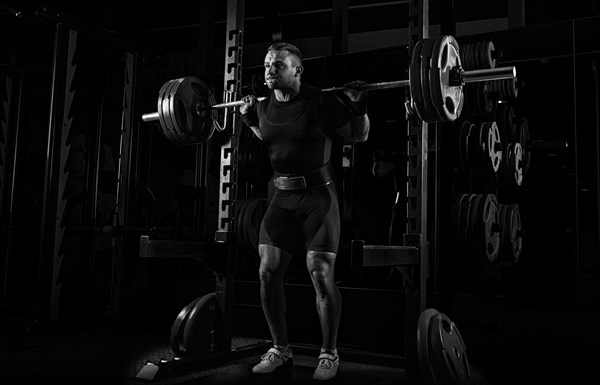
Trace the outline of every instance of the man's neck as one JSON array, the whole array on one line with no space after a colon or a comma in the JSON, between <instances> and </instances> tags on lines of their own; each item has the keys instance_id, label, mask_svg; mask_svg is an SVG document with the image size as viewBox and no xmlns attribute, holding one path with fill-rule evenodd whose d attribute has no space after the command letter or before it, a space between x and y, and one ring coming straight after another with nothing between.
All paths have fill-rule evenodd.
<instances>
[{"instance_id":1,"label":"man's neck","mask_svg":"<svg viewBox=\"0 0 600 385\"><path fill-rule=\"evenodd\" d=\"M301 85L299 81L288 88L282 89L275 89L274 92L276 100L280 102L288 102L292 100L297 96L300 91L300 87Z\"/></svg>"}]
</instances>

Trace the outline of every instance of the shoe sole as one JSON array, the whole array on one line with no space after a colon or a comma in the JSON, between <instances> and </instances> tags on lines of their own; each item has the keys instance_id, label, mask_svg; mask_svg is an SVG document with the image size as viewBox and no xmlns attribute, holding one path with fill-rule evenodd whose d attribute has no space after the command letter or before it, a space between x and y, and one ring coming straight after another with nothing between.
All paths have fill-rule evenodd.
<instances>
[{"instance_id":1,"label":"shoe sole","mask_svg":"<svg viewBox=\"0 0 600 385\"><path fill-rule=\"evenodd\" d=\"M293 362L291 358L289 361L269 372L264 373L251 371L251 374L260 376L262 375L266 375L275 374L280 372L291 371L293 368Z\"/></svg>"}]
</instances>

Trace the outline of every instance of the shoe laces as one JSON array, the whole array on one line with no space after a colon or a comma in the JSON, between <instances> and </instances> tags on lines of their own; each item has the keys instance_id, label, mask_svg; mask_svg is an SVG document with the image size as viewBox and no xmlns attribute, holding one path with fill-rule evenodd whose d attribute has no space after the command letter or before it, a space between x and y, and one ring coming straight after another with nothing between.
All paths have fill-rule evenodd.
<instances>
[{"instance_id":1,"label":"shoe laces","mask_svg":"<svg viewBox=\"0 0 600 385\"><path fill-rule=\"evenodd\" d=\"M334 359L333 361L332 359L327 357L324 357L319 360L319 368L325 370L330 370L333 366Z\"/></svg>"},{"instance_id":2,"label":"shoe laces","mask_svg":"<svg viewBox=\"0 0 600 385\"><path fill-rule=\"evenodd\" d=\"M276 354L271 352L267 352L261 356L261 360L275 362Z\"/></svg>"}]
</instances>

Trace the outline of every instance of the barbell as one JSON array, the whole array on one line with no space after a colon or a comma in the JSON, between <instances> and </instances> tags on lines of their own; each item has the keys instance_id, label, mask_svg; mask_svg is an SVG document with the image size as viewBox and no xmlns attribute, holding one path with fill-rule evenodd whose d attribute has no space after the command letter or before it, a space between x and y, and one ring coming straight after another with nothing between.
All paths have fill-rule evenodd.
<instances>
[{"instance_id":1,"label":"barbell","mask_svg":"<svg viewBox=\"0 0 600 385\"><path fill-rule=\"evenodd\" d=\"M472 70L463 70L458 44L454 37L446 35L439 37L419 40L413 49L408 80L404 80L364 84L359 89L367 91L409 87L411 97L410 108L422 120L428 123L451 122L457 119L461 113L464 99L463 86L467 83L516 78L516 68L512 66L488 68ZM159 121L164 135L175 144L195 144L209 140L215 129L222 130L221 126L217 123L218 110L244 105L244 100L228 101L217 104L213 92L203 81L196 77L183 77L167 81L160 89L156 112L144 114L141 119L145 122ZM342 91L344 87L323 88L322 92L333 92ZM259 102L266 97L258 97Z\"/></svg>"}]
</instances>

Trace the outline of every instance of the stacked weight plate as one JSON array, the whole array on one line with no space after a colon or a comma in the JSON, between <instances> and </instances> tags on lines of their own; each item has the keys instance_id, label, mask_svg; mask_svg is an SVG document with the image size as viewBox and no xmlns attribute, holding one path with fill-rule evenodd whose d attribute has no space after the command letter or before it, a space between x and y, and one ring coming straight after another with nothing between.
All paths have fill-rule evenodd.
<instances>
[{"instance_id":1,"label":"stacked weight plate","mask_svg":"<svg viewBox=\"0 0 600 385\"><path fill-rule=\"evenodd\" d=\"M451 221L454 231L451 238L454 240L454 245L459 254L471 260L494 262L498 257L500 249L500 221L498 200L494 194L460 194L455 203L451 209Z\"/></svg>"},{"instance_id":2,"label":"stacked weight plate","mask_svg":"<svg viewBox=\"0 0 600 385\"><path fill-rule=\"evenodd\" d=\"M159 121L164 135L172 142L179 145L191 145L207 141L214 134L214 121L216 117L216 111L209 109L216 101L213 93L203 81L195 77L184 77L167 81L159 91L159 95L157 104Z\"/></svg>"},{"instance_id":3,"label":"stacked weight plate","mask_svg":"<svg viewBox=\"0 0 600 385\"><path fill-rule=\"evenodd\" d=\"M209 293L192 301L182 309L176 318L171 328L170 344L172 349L176 356L180 357L194 355L203 355L210 354L213 349L215 340L222 331L223 323L222 318L222 314L218 307L215 293Z\"/></svg>"},{"instance_id":4,"label":"stacked weight plate","mask_svg":"<svg viewBox=\"0 0 600 385\"><path fill-rule=\"evenodd\" d=\"M458 43L452 36L447 35L435 38L423 39L418 42L413 50L409 72L412 106L422 120L429 122L453 122L460 116L463 105L463 85L449 85L448 80L451 69L461 65Z\"/></svg>"}]
</instances>

